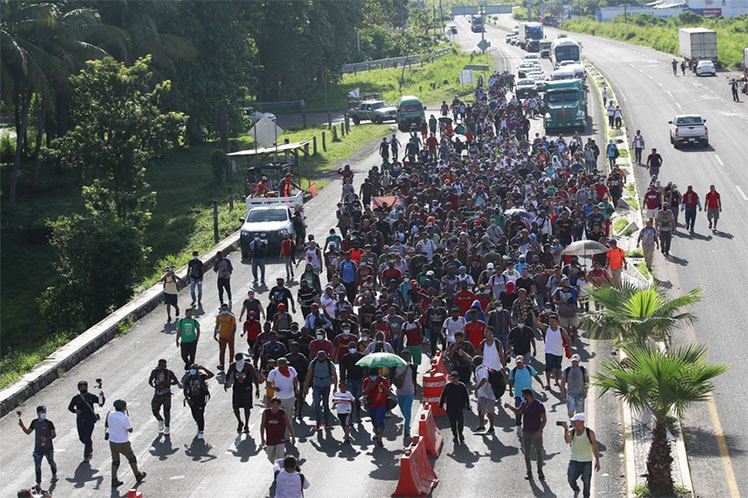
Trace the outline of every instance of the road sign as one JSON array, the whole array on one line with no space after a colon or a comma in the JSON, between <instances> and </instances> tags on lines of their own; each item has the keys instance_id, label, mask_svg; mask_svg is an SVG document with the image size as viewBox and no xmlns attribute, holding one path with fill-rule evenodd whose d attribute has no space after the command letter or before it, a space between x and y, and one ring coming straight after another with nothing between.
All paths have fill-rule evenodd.
<instances>
[{"instance_id":1,"label":"road sign","mask_svg":"<svg viewBox=\"0 0 748 498\"><path fill-rule=\"evenodd\" d=\"M512 12L512 5L486 5L484 12L486 14L504 14Z\"/></svg>"},{"instance_id":2,"label":"road sign","mask_svg":"<svg viewBox=\"0 0 748 498\"><path fill-rule=\"evenodd\" d=\"M284 133L284 130L276 125L269 117L263 116L260 120L255 123L253 127L249 131L249 136L255 139L256 143L260 144L263 148L269 148L276 142L278 137Z\"/></svg>"},{"instance_id":3,"label":"road sign","mask_svg":"<svg viewBox=\"0 0 748 498\"><path fill-rule=\"evenodd\" d=\"M451 16L466 15L475 15L479 14L479 6L453 6L451 9Z\"/></svg>"},{"instance_id":4,"label":"road sign","mask_svg":"<svg viewBox=\"0 0 748 498\"><path fill-rule=\"evenodd\" d=\"M479 43L478 41L477 47L481 49L482 53L483 51L484 53L491 44L490 42L484 39L481 39Z\"/></svg>"},{"instance_id":5,"label":"road sign","mask_svg":"<svg viewBox=\"0 0 748 498\"><path fill-rule=\"evenodd\" d=\"M459 72L459 76L460 84L469 84L474 82L473 71L469 69L465 69L467 70L460 70Z\"/></svg>"},{"instance_id":6,"label":"road sign","mask_svg":"<svg viewBox=\"0 0 748 498\"><path fill-rule=\"evenodd\" d=\"M489 71L489 67L488 65L480 64L466 64L463 69L468 70L478 71L481 72L485 72Z\"/></svg>"},{"instance_id":7,"label":"road sign","mask_svg":"<svg viewBox=\"0 0 748 498\"><path fill-rule=\"evenodd\" d=\"M480 6L453 6L451 9L451 16L464 15L476 15L480 14L480 9L483 8L484 14L502 14L511 13L512 5L486 5L482 1Z\"/></svg>"}]
</instances>

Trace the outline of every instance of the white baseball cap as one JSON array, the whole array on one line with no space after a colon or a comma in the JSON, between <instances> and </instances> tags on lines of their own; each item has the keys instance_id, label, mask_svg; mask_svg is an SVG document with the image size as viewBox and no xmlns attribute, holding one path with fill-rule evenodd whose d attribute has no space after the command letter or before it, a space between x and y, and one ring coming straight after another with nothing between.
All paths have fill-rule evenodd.
<instances>
[{"instance_id":1,"label":"white baseball cap","mask_svg":"<svg viewBox=\"0 0 748 498\"><path fill-rule=\"evenodd\" d=\"M487 269L494 269L494 264L492 263L488 263L487 265Z\"/></svg>"},{"instance_id":2,"label":"white baseball cap","mask_svg":"<svg viewBox=\"0 0 748 498\"><path fill-rule=\"evenodd\" d=\"M576 413L571 419L572 422L580 421L584 422L585 421L585 417L584 414Z\"/></svg>"},{"instance_id":3,"label":"white baseball cap","mask_svg":"<svg viewBox=\"0 0 748 498\"><path fill-rule=\"evenodd\" d=\"M575 354L571 356L571 361L580 361L580 356L579 354Z\"/></svg>"}]
</instances>

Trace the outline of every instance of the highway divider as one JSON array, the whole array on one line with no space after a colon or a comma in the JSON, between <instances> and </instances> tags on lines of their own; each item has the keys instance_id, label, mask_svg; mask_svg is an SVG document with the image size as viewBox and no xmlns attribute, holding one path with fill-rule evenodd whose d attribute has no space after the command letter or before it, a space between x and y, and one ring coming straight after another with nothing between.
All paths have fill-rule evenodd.
<instances>
[{"instance_id":1,"label":"highway divider","mask_svg":"<svg viewBox=\"0 0 748 498\"><path fill-rule=\"evenodd\" d=\"M117 336L123 324L138 320L163 303L163 284L157 283L137 296L114 312L76 337L46 358L26 374L0 391L0 417L4 416L94 352ZM200 256L207 269L211 268L218 250L227 253L237 249L241 231L237 231ZM177 283L179 290L189 285L189 278L184 278ZM186 265L177 270L177 274L185 275L187 271Z\"/></svg>"}]
</instances>

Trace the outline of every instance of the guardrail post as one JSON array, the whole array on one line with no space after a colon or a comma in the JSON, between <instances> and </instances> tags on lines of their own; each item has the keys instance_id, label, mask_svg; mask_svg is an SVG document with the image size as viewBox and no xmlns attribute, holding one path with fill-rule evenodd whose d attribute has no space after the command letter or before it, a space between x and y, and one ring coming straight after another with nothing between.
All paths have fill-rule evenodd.
<instances>
[{"instance_id":1,"label":"guardrail post","mask_svg":"<svg viewBox=\"0 0 748 498\"><path fill-rule=\"evenodd\" d=\"M325 131L322 131L322 146L323 152L326 152L326 135Z\"/></svg>"},{"instance_id":2,"label":"guardrail post","mask_svg":"<svg viewBox=\"0 0 748 498\"><path fill-rule=\"evenodd\" d=\"M332 112L328 111L328 129L331 129L332 127L331 113Z\"/></svg>"},{"instance_id":3,"label":"guardrail post","mask_svg":"<svg viewBox=\"0 0 748 498\"><path fill-rule=\"evenodd\" d=\"M214 243L216 243L216 245L219 241L218 220L218 203L217 201L213 201L213 221Z\"/></svg>"},{"instance_id":4,"label":"guardrail post","mask_svg":"<svg viewBox=\"0 0 748 498\"><path fill-rule=\"evenodd\" d=\"M314 135L312 139L313 143L313 154L316 155L317 155L318 151L317 150L317 137L315 136Z\"/></svg>"},{"instance_id":5,"label":"guardrail post","mask_svg":"<svg viewBox=\"0 0 748 498\"><path fill-rule=\"evenodd\" d=\"M341 139L344 135L345 137L345 125L342 121L340 125L341 131Z\"/></svg>"},{"instance_id":6,"label":"guardrail post","mask_svg":"<svg viewBox=\"0 0 748 498\"><path fill-rule=\"evenodd\" d=\"M336 126L335 128L334 126L332 129L332 141L334 142L338 141L337 130Z\"/></svg>"},{"instance_id":7,"label":"guardrail post","mask_svg":"<svg viewBox=\"0 0 748 498\"><path fill-rule=\"evenodd\" d=\"M229 187L229 206L231 211L235 210L234 209L233 186L232 188L231 184Z\"/></svg>"},{"instance_id":8,"label":"guardrail post","mask_svg":"<svg viewBox=\"0 0 748 498\"><path fill-rule=\"evenodd\" d=\"M350 134L350 119L348 114L346 114L345 117L345 121L346 133Z\"/></svg>"}]
</instances>

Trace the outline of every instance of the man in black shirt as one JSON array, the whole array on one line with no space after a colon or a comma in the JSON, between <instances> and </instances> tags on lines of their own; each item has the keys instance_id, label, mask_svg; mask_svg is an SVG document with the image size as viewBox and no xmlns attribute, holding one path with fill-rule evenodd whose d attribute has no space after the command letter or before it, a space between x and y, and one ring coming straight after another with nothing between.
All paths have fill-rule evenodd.
<instances>
[{"instance_id":1,"label":"man in black shirt","mask_svg":"<svg viewBox=\"0 0 748 498\"><path fill-rule=\"evenodd\" d=\"M194 306L196 302L195 288L197 287L198 291L197 296L197 300L198 306L201 306L202 290L202 283L204 271L204 264L199 258L198 251L193 251L191 259L188 264L188 274L190 281L190 290L192 301L191 305Z\"/></svg>"},{"instance_id":2,"label":"man in black shirt","mask_svg":"<svg viewBox=\"0 0 748 498\"><path fill-rule=\"evenodd\" d=\"M315 288L309 285L307 279L302 279L300 282L300 286L297 295L298 300L304 320L310 312L311 314L312 306L317 300L320 295Z\"/></svg>"},{"instance_id":3,"label":"man in black shirt","mask_svg":"<svg viewBox=\"0 0 748 498\"><path fill-rule=\"evenodd\" d=\"M563 211L561 215L561 219L557 220L556 225L558 230L558 234L559 240L563 246L569 245L572 241L572 235L573 223L569 215L569 211Z\"/></svg>"},{"instance_id":4,"label":"man in black shirt","mask_svg":"<svg viewBox=\"0 0 748 498\"><path fill-rule=\"evenodd\" d=\"M355 402L356 417L352 420L359 422L361 419L361 408L359 400L362 394L362 385L365 372L363 368L355 364L363 357L362 351L364 348L363 344L353 341L348 346L348 352L342 358L340 363L341 381L347 382L348 391L353 395Z\"/></svg>"},{"instance_id":5,"label":"man in black shirt","mask_svg":"<svg viewBox=\"0 0 748 498\"><path fill-rule=\"evenodd\" d=\"M240 314L239 321L243 321L244 316L245 312L249 317L249 312L253 311L255 312L255 316L262 320L264 317L264 311L260 302L255 296L254 290L249 290L247 298L243 301L243 305Z\"/></svg>"},{"instance_id":6,"label":"man in black shirt","mask_svg":"<svg viewBox=\"0 0 748 498\"><path fill-rule=\"evenodd\" d=\"M427 309L424 322L428 330L429 336L429 340L431 347L431 357L433 357L436 353L438 343L441 342L442 351L446 351L446 338L442 333L442 327L448 315L447 309L443 305L441 299L435 298L431 307Z\"/></svg>"},{"instance_id":7,"label":"man in black shirt","mask_svg":"<svg viewBox=\"0 0 748 498\"><path fill-rule=\"evenodd\" d=\"M272 288L269 293L270 301L267 308L267 317L274 317L277 311L277 305L283 303L288 310L289 308L289 301L291 307L292 313L296 312L294 299L289 289L284 286L284 278L277 278L277 285Z\"/></svg>"},{"instance_id":8,"label":"man in black shirt","mask_svg":"<svg viewBox=\"0 0 748 498\"><path fill-rule=\"evenodd\" d=\"M253 285L258 285L258 268L261 275L261 282L264 287L265 285L265 260L268 247L266 243L256 234L254 240L249 245L249 249L252 262Z\"/></svg>"},{"instance_id":9,"label":"man in black shirt","mask_svg":"<svg viewBox=\"0 0 748 498\"><path fill-rule=\"evenodd\" d=\"M290 353L285 356L290 366L296 370L299 384L299 391L296 395L295 412L294 417L298 419L300 424L302 420L302 414L304 403L303 395L304 389L304 384L308 370L309 361L305 355L300 352L300 344L295 341L290 341Z\"/></svg>"},{"instance_id":10,"label":"man in black shirt","mask_svg":"<svg viewBox=\"0 0 748 498\"><path fill-rule=\"evenodd\" d=\"M450 347L447 353L448 360L450 359L452 368L458 372L461 379L468 383L470 382L471 374L473 369L472 358L477 354L475 348L469 341L465 341L465 335L463 331L458 331L454 333L455 341Z\"/></svg>"},{"instance_id":11,"label":"man in black shirt","mask_svg":"<svg viewBox=\"0 0 748 498\"><path fill-rule=\"evenodd\" d=\"M52 482L57 482L57 467L54 458L53 440L56 436L56 432L54 424L50 420L46 419L46 406L38 406L36 410L37 414L37 418L33 420L27 429L21 418L18 419L18 424L27 435L35 431L35 442L33 456L35 465L36 483L36 491L41 491L41 465L43 458L46 458L50 466L52 474Z\"/></svg>"},{"instance_id":12,"label":"man in black shirt","mask_svg":"<svg viewBox=\"0 0 748 498\"><path fill-rule=\"evenodd\" d=\"M464 443L464 437L463 433L464 425L464 416L463 412L470 409L470 401L467 389L464 383L460 382L460 373L454 370L451 374L451 382L445 385L440 398L439 406L442 410L446 401L446 409L454 439L455 444Z\"/></svg>"},{"instance_id":13,"label":"man in black shirt","mask_svg":"<svg viewBox=\"0 0 748 498\"><path fill-rule=\"evenodd\" d=\"M521 273L521 277L517 279L515 283L516 285L515 290L524 289L527 291L527 295L530 296L535 295L532 291L534 284L534 279L530 276L529 272L529 268L525 266L522 269Z\"/></svg>"},{"instance_id":14,"label":"man in black shirt","mask_svg":"<svg viewBox=\"0 0 748 498\"><path fill-rule=\"evenodd\" d=\"M72 398L68 407L69 411L76 414L76 422L79 439L84 445L84 461L89 463L93 451L92 434L96 422L99 418L94 409L94 404L104 405L105 400L103 391L98 396L88 392L88 382L82 379L78 384L79 393Z\"/></svg>"},{"instance_id":15,"label":"man in black shirt","mask_svg":"<svg viewBox=\"0 0 748 498\"><path fill-rule=\"evenodd\" d=\"M527 365L530 361L530 350L532 346L532 356L536 356L537 352L535 339L531 327L527 326L523 317L519 316L517 319L517 326L510 331L507 346L507 351L511 351L511 357L522 356Z\"/></svg>"}]
</instances>

